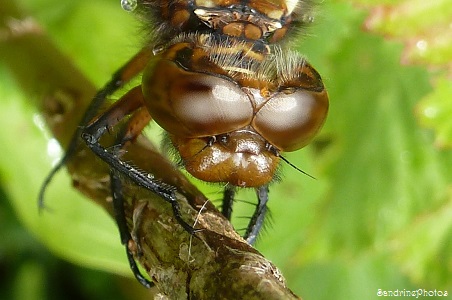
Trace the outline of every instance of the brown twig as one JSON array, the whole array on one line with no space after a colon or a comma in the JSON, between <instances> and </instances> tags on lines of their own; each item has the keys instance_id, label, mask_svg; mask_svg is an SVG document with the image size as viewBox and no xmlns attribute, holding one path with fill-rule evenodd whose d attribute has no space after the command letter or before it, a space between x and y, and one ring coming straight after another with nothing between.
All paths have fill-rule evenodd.
<instances>
[{"instance_id":1,"label":"brown twig","mask_svg":"<svg viewBox=\"0 0 452 300\"><path fill-rule=\"evenodd\" d=\"M125 159L133 161L134 165L167 183L178 187L178 198L184 220L203 230L191 236L185 232L175 219L170 205L155 195L129 182L124 181L124 192L127 196L126 213L134 241L128 246L135 250L137 258L157 285L160 295L172 299L300 299L286 287L280 271L256 250L247 244L234 230L231 225L215 208L196 187L191 184L167 159L157 152L145 137L141 137L128 147ZM95 92L95 87L85 77L49 40L38 24L19 10L13 2L0 0L0 55L26 93L37 100L33 103L44 116L47 124L54 136L64 147L68 145L83 113L89 104ZM96 158L85 146L80 145L67 166L75 187L89 198L105 208L111 213L109 178L109 167Z\"/></svg>"}]
</instances>

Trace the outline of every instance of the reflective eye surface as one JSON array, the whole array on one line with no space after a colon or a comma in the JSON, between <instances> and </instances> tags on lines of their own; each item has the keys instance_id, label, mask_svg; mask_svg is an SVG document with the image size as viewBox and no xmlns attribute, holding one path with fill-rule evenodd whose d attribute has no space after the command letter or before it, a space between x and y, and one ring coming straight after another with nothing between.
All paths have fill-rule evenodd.
<instances>
[{"instance_id":1,"label":"reflective eye surface","mask_svg":"<svg viewBox=\"0 0 452 300\"><path fill-rule=\"evenodd\" d=\"M162 72L160 74L152 72L144 74L143 79L146 83L143 87L143 92L147 100L146 105L157 123L171 134L188 137L200 137L211 136L239 129L249 124L253 115L253 107L248 97L238 85L229 80L212 75L190 72L180 69L176 64L166 61L155 66Z\"/></svg>"},{"instance_id":2,"label":"reflective eye surface","mask_svg":"<svg viewBox=\"0 0 452 300\"><path fill-rule=\"evenodd\" d=\"M296 87L291 87L263 96L259 89L244 86L243 82L237 81L219 76L187 71L181 68L175 63L168 60L163 60L154 67L145 71L143 78L143 91L148 109L157 123L170 133L177 136L198 138L217 135L251 127L273 146L282 151L295 151L305 146L315 135L324 123L328 109L328 98L327 94L318 78L308 73L302 73L303 80L299 85L305 84L306 88Z\"/></svg>"},{"instance_id":3,"label":"reflective eye surface","mask_svg":"<svg viewBox=\"0 0 452 300\"><path fill-rule=\"evenodd\" d=\"M213 76L206 75L202 75L173 83L170 96L174 113L185 126L190 128L200 136L218 134L242 127L250 121L253 111L251 104L247 95L235 84L227 80Z\"/></svg>"},{"instance_id":4,"label":"reflective eye surface","mask_svg":"<svg viewBox=\"0 0 452 300\"><path fill-rule=\"evenodd\" d=\"M317 93L304 90L299 90L288 94L280 93L269 100L258 111L253 122L253 127L274 146L283 151L293 151L301 148L309 142L317 132L323 124L327 114L328 106L328 100L325 92Z\"/></svg>"}]
</instances>

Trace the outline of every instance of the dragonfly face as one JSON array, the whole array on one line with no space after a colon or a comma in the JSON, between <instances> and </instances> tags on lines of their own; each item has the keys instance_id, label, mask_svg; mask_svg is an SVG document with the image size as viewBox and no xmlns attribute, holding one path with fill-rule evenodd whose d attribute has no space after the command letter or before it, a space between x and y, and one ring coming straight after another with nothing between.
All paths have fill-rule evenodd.
<instances>
[{"instance_id":1,"label":"dragonfly face","mask_svg":"<svg viewBox=\"0 0 452 300\"><path fill-rule=\"evenodd\" d=\"M180 1L161 9L163 27L171 26L179 33L163 42L162 50L144 71L142 87L146 107L155 121L168 132L171 140L188 172L200 179L211 182L223 182L242 187L258 187L270 182L277 168L280 152L298 150L307 144L317 132L323 123L328 109L328 97L318 73L297 53L273 44L285 36L297 14L291 12L284 1L200 1L189 2Z\"/></svg>"},{"instance_id":2,"label":"dragonfly face","mask_svg":"<svg viewBox=\"0 0 452 300\"><path fill-rule=\"evenodd\" d=\"M193 234L197 231L183 220L175 195L176 187L171 186L160 179L140 171L131 164L121 159L124 148L141 134L145 126L153 119L168 133L168 138L189 173L203 181L225 183L222 213L227 219L231 218L235 187L251 187L256 189L258 201L244 236L248 243L253 244L262 226L267 209L268 185L273 179L282 157L280 152L297 150L308 144L323 124L328 110L328 97L320 76L308 62L285 44L279 44L294 30L310 20L308 1L287 2L279 0L122 0L123 7L129 10L135 7L138 14L153 29L149 44L117 72L112 79L96 96L84 119L89 124L83 127L82 137L93 152L110 165L114 207L122 242L126 245L132 239L123 210L123 198L119 173L139 185L153 192L171 204L176 219L187 232ZM142 84L131 89L99 116L90 115L90 111L96 112L105 98L142 71ZM122 125L115 147L105 147L100 142L101 137L112 127ZM134 260L132 251L126 247L132 270L140 282L147 287L151 285L139 272Z\"/></svg>"}]
</instances>

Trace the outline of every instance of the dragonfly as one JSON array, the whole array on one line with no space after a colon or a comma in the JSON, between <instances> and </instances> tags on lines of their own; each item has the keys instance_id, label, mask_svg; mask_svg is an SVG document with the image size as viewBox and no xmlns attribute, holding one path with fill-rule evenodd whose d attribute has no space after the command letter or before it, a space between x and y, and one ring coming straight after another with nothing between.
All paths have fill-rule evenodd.
<instances>
[{"instance_id":1,"label":"dragonfly","mask_svg":"<svg viewBox=\"0 0 452 300\"><path fill-rule=\"evenodd\" d=\"M127 244L131 238L122 208L124 199L121 190L121 176L154 193L171 204L175 219L191 235L198 231L183 220L175 194L176 188L134 167L133 163L122 159L123 150L141 134L152 120L165 131L165 144L175 156L176 162L194 177L203 181L223 184L224 188L221 212L230 221L236 192L241 188L252 188L256 190L257 203L243 238L250 244L254 244L263 225L267 209L269 185L277 180L281 161L293 165L281 154L301 149L307 145L319 131L326 119L329 103L328 95L320 75L300 54L293 50L287 42L312 21L311 3L307 1L259 0L121 0L122 9L135 13L149 30L149 42L131 59L114 74L112 78L96 95L84 118L79 134L88 147L111 167L112 198L122 243L126 245L126 249L132 271L139 282L149 288L152 284L140 274ZM141 74L141 82L127 91L115 102L100 113L99 109L105 105L105 100ZM122 126L113 145L105 146L100 141L114 126Z\"/></svg>"}]
</instances>

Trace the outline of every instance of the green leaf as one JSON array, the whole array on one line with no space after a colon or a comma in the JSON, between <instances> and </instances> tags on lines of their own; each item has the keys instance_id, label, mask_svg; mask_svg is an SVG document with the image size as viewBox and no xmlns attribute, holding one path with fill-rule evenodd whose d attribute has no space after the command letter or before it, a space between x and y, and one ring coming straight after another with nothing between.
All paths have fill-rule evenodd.
<instances>
[{"instance_id":1,"label":"green leaf","mask_svg":"<svg viewBox=\"0 0 452 300\"><path fill-rule=\"evenodd\" d=\"M367 29L380 34L403 41L405 45L405 49L402 57L403 63L420 63L434 65L439 67L451 64L452 58L452 33L450 29L450 20L452 16L452 7L448 0L427 1L417 0L408 0L390 5L382 5L377 1L372 3L374 7L371 14L365 24Z\"/></svg>"},{"instance_id":2,"label":"green leaf","mask_svg":"<svg viewBox=\"0 0 452 300\"><path fill-rule=\"evenodd\" d=\"M10 78L4 67L0 65L1 84L0 89L1 104L0 119L0 142L2 153L0 160L0 178L2 187L10 198L11 204L24 225L56 254L74 263L123 275L132 276L123 247L120 242L119 234L114 221L104 210L85 198L72 188L72 182L63 169L52 182L46 194L46 209L39 213L37 202L38 192L46 176L61 154L56 143L45 129L36 107L32 106L36 99L28 99L19 91L19 87ZM120 4L106 1L67 1L43 0L38 2L30 1L29 8L50 34L55 42L96 82L100 85L107 80L115 69L138 49L140 45L125 44L122 38L132 30L135 24L131 15L121 10ZM99 38L99 32L103 32L104 40ZM116 22L119 18L124 23Z\"/></svg>"},{"instance_id":3,"label":"green leaf","mask_svg":"<svg viewBox=\"0 0 452 300\"><path fill-rule=\"evenodd\" d=\"M53 251L58 255L74 262L95 268L99 268L113 272L124 274L128 274L128 266L125 256L125 251L121 245L115 224L105 211L93 203L85 199L72 188L70 180L63 170L50 185L46 198L46 210L38 211L37 195L46 175L57 158L54 153L56 145L54 140L48 138L48 134L43 128L42 120L32 107L27 106L27 99L19 93L15 93L11 88L16 86L6 76L5 72L1 72L0 76L5 84L0 91L1 104L0 131L0 141L2 152L0 156L0 179L3 188L10 197L12 205L19 217L26 227Z\"/></svg>"},{"instance_id":4,"label":"green leaf","mask_svg":"<svg viewBox=\"0 0 452 300\"><path fill-rule=\"evenodd\" d=\"M436 83L436 87L434 91L423 99L419 104L416 111L421 124L424 126L435 130L435 144L439 147L443 148L448 148L452 147L452 100L452 82L446 78L440 78Z\"/></svg>"}]
</instances>

